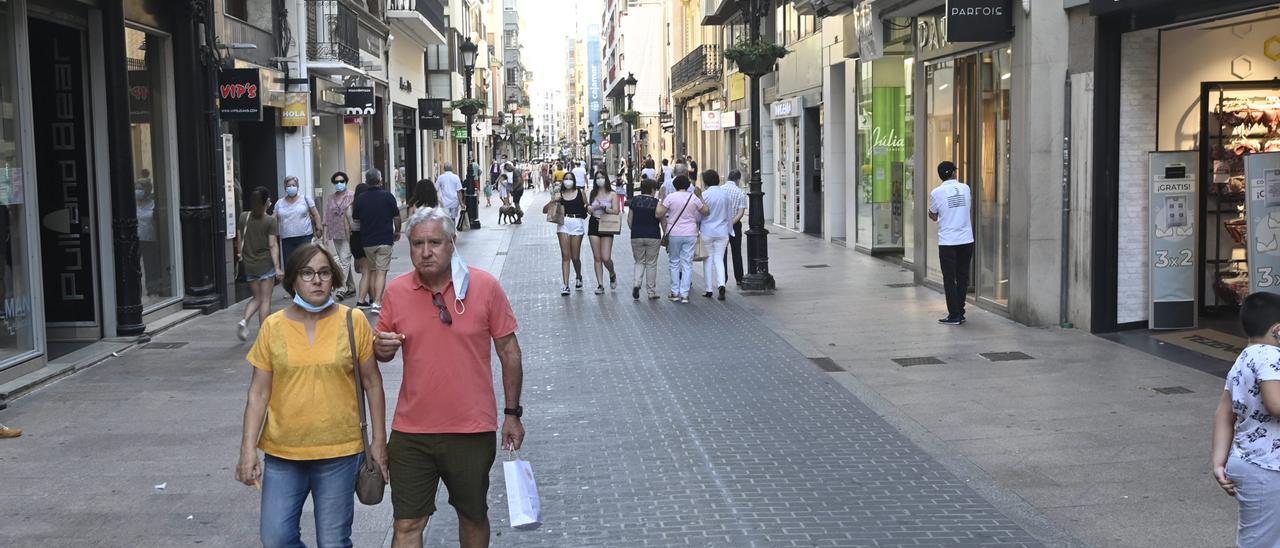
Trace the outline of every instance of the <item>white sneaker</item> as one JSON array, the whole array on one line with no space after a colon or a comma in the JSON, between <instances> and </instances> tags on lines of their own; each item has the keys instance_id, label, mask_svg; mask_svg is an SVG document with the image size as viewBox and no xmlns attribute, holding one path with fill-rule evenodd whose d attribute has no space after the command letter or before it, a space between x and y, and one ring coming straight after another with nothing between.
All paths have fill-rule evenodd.
<instances>
[{"instance_id":1,"label":"white sneaker","mask_svg":"<svg viewBox=\"0 0 1280 548\"><path fill-rule=\"evenodd\" d=\"M369 309L372 314L380 314L381 309L382 307L380 303L372 303Z\"/></svg>"},{"instance_id":2,"label":"white sneaker","mask_svg":"<svg viewBox=\"0 0 1280 548\"><path fill-rule=\"evenodd\" d=\"M566 285L561 287L561 295L563 296L567 296L571 293L570 289L568 285Z\"/></svg>"},{"instance_id":3,"label":"white sneaker","mask_svg":"<svg viewBox=\"0 0 1280 548\"><path fill-rule=\"evenodd\" d=\"M246 320L242 319L237 324L237 337L242 341L246 341L248 333Z\"/></svg>"}]
</instances>

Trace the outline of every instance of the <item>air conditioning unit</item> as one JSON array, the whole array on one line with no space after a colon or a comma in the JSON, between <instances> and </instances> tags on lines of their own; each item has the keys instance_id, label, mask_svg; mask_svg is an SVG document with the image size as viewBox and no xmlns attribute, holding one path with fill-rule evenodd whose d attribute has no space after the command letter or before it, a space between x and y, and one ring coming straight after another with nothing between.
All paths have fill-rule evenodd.
<instances>
[{"instance_id":1,"label":"air conditioning unit","mask_svg":"<svg viewBox=\"0 0 1280 548\"><path fill-rule=\"evenodd\" d=\"M815 15L819 17L823 17L841 15L850 11L857 5L859 0L794 0L794 5L798 14L805 15Z\"/></svg>"}]
</instances>

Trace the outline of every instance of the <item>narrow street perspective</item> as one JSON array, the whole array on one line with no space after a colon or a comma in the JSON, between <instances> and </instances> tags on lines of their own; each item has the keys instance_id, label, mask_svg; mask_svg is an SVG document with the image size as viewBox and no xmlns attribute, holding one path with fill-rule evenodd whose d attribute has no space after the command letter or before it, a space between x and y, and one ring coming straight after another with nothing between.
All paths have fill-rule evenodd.
<instances>
[{"instance_id":1,"label":"narrow street perspective","mask_svg":"<svg viewBox=\"0 0 1280 548\"><path fill-rule=\"evenodd\" d=\"M1280 310L1280 0L0 0L0 547L750 547L1280 547Z\"/></svg>"}]
</instances>

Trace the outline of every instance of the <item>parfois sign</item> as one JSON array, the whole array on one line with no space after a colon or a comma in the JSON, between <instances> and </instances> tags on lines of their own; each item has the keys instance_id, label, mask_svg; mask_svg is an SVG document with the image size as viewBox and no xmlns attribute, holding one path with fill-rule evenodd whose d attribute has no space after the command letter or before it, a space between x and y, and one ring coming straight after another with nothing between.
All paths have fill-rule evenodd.
<instances>
[{"instance_id":1,"label":"parfois sign","mask_svg":"<svg viewBox=\"0 0 1280 548\"><path fill-rule=\"evenodd\" d=\"M220 74L218 91L219 105L219 111L222 121L261 121L263 108L260 90L261 86L259 69L224 69Z\"/></svg>"},{"instance_id":2,"label":"parfois sign","mask_svg":"<svg viewBox=\"0 0 1280 548\"><path fill-rule=\"evenodd\" d=\"M1013 33L1012 7L1010 0L948 0L946 9L947 21L947 39L951 42L995 42L1007 40Z\"/></svg>"}]
</instances>

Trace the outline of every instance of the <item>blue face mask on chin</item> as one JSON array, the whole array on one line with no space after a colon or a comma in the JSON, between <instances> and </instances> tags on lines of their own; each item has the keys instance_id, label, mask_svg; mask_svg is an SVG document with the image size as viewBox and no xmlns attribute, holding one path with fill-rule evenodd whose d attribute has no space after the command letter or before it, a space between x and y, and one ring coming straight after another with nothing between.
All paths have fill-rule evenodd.
<instances>
[{"instance_id":1,"label":"blue face mask on chin","mask_svg":"<svg viewBox=\"0 0 1280 548\"><path fill-rule=\"evenodd\" d=\"M335 302L331 295L326 302L319 306L314 305L305 300L300 294L296 293L293 300L296 305L305 310L312 313L318 313L332 306Z\"/></svg>"},{"instance_id":2,"label":"blue face mask on chin","mask_svg":"<svg viewBox=\"0 0 1280 548\"><path fill-rule=\"evenodd\" d=\"M465 306L462 302L468 292L470 276L469 267L455 248L451 261L452 281L455 293L455 312L461 314L465 312Z\"/></svg>"}]
</instances>

